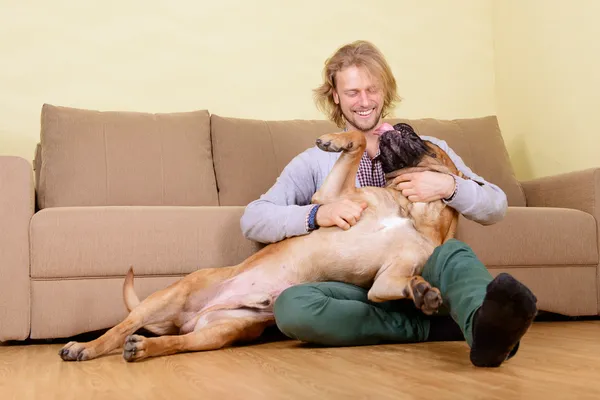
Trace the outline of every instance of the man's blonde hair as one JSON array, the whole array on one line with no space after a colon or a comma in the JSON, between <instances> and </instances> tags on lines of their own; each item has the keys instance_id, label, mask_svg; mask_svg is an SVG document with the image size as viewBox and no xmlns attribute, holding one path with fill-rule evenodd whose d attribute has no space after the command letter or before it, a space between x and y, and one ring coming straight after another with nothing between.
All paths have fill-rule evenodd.
<instances>
[{"instance_id":1,"label":"man's blonde hair","mask_svg":"<svg viewBox=\"0 0 600 400\"><path fill-rule=\"evenodd\" d=\"M336 124L340 128L344 127L344 118L340 106L335 103L333 95L335 87L335 77L336 73L350 66L365 67L373 77L377 79L382 83L384 92L384 102L382 110L382 118L388 116L397 101L401 101L397 93L397 84L390 67L379 49L374 45L367 41L360 40L345 45L339 48L330 58L326 60L323 72L323 82L318 88L314 89L314 99L318 109L325 113L330 120Z\"/></svg>"}]
</instances>

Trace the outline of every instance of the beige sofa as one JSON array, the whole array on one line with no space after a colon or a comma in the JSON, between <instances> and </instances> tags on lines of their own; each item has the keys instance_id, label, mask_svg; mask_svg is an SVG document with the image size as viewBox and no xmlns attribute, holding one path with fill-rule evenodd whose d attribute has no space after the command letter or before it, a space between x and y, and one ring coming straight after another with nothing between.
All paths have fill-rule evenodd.
<instances>
[{"instance_id":1,"label":"beige sofa","mask_svg":"<svg viewBox=\"0 0 600 400\"><path fill-rule=\"evenodd\" d=\"M243 238L239 223L245 205L267 190L287 163L323 133L337 131L336 127L325 121L268 121L227 118L204 111L164 114L101 112L44 105L41 118L41 135L33 165L21 158L0 156L0 340L65 337L112 326L127 314L120 294L125 272L133 264L137 278L136 287L142 298L197 269L235 264L256 251L260 245ZM510 208L503 222L485 227L461 218L458 237L470 244L494 275L506 270L529 285L539 298L539 309L571 316L599 315L598 265L598 223L600 215L600 169L592 169L521 183L514 175L495 116L448 121L431 119L409 120L418 132L447 140L473 170L506 190Z\"/></svg>"}]
</instances>

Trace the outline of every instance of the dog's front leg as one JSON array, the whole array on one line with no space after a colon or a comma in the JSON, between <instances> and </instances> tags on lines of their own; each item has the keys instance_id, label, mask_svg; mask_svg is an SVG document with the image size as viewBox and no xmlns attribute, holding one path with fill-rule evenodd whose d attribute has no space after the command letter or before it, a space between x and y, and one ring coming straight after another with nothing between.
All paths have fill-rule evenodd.
<instances>
[{"instance_id":1,"label":"dog's front leg","mask_svg":"<svg viewBox=\"0 0 600 400\"><path fill-rule=\"evenodd\" d=\"M270 318L260 317L249 317L247 318L234 318L215 322L185 335L148 338L138 335L132 335L127 337L124 347L123 358L129 362L137 361L151 357L170 355L183 352L206 351L220 349L236 342L253 340L259 337L270 322Z\"/></svg>"},{"instance_id":2,"label":"dog's front leg","mask_svg":"<svg viewBox=\"0 0 600 400\"><path fill-rule=\"evenodd\" d=\"M366 148L366 139L363 133L356 131L349 131L340 133L326 134L317 139L317 146L322 150L330 152L342 152L335 164L322 185L312 198L312 202L316 204L324 204L329 203L338 199L344 194L349 194L356 189L356 177L360 161Z\"/></svg>"}]
</instances>

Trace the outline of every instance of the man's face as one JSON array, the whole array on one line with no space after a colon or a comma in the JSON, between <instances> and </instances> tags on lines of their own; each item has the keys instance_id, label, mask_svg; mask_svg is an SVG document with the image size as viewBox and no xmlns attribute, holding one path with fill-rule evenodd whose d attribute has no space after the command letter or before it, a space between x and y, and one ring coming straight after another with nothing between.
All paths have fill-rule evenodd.
<instances>
[{"instance_id":1,"label":"man's face","mask_svg":"<svg viewBox=\"0 0 600 400\"><path fill-rule=\"evenodd\" d=\"M377 127L380 122L384 100L384 93L382 84L373 78L364 67L350 66L338 72L335 77L336 87L333 94L335 102L339 105L348 125L348 129L353 130L354 129L365 132L370 131Z\"/></svg>"}]
</instances>

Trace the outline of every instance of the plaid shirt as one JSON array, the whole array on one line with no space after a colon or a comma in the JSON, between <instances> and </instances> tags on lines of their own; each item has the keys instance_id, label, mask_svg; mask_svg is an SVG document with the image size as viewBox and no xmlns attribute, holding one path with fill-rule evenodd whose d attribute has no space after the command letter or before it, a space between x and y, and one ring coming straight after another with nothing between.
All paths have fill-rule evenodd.
<instances>
[{"instance_id":1,"label":"plaid shirt","mask_svg":"<svg viewBox=\"0 0 600 400\"><path fill-rule=\"evenodd\" d=\"M371 186L384 187L386 182L380 158L380 149L372 160L365 150L359 164L357 175L360 187ZM311 220L315 218L315 207L314 205L306 216L305 221L305 228L307 232L310 232Z\"/></svg>"},{"instance_id":2,"label":"plaid shirt","mask_svg":"<svg viewBox=\"0 0 600 400\"><path fill-rule=\"evenodd\" d=\"M361 187L370 186L384 187L386 182L380 158L380 153L379 149L372 161L365 150L359 164L357 175Z\"/></svg>"}]
</instances>

